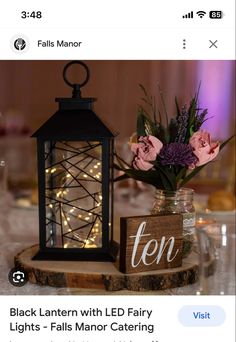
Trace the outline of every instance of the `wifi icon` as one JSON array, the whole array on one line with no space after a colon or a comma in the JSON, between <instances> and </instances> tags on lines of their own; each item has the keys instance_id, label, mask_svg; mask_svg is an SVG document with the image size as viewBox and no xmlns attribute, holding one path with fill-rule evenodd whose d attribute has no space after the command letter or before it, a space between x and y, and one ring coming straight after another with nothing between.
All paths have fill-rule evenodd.
<instances>
[{"instance_id":1,"label":"wifi icon","mask_svg":"<svg viewBox=\"0 0 236 342\"><path fill-rule=\"evenodd\" d=\"M195 13L201 18L203 18L206 13L205 11L199 11Z\"/></svg>"}]
</instances>

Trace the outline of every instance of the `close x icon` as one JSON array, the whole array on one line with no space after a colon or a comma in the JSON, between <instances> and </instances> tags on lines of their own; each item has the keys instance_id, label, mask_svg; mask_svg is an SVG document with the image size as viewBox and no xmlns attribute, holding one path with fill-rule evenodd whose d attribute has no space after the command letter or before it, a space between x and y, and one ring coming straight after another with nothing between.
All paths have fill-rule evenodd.
<instances>
[{"instance_id":1,"label":"close x icon","mask_svg":"<svg viewBox=\"0 0 236 342\"><path fill-rule=\"evenodd\" d=\"M218 44L217 46L218 40L212 41L214 40L209 40L210 46L209 44L209 48L214 48L212 47L217 48L218 48Z\"/></svg>"}]
</instances>

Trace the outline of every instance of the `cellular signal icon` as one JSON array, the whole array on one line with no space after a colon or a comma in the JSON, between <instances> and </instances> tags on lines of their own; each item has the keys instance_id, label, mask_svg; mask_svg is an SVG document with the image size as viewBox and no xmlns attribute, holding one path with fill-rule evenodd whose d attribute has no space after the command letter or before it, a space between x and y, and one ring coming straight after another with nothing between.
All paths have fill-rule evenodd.
<instances>
[{"instance_id":1,"label":"cellular signal icon","mask_svg":"<svg viewBox=\"0 0 236 342\"><path fill-rule=\"evenodd\" d=\"M206 13L205 11L199 11L195 13L201 18L203 18Z\"/></svg>"},{"instance_id":2,"label":"cellular signal icon","mask_svg":"<svg viewBox=\"0 0 236 342\"><path fill-rule=\"evenodd\" d=\"M182 16L184 17L181 17L185 19L189 19L193 18L193 11L190 12Z\"/></svg>"}]
</instances>

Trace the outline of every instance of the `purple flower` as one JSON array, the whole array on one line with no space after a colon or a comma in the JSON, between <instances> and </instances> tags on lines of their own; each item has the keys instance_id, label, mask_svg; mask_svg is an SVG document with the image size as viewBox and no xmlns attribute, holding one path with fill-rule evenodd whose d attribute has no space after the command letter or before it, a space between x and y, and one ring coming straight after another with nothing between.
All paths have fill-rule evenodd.
<instances>
[{"instance_id":1,"label":"purple flower","mask_svg":"<svg viewBox=\"0 0 236 342\"><path fill-rule=\"evenodd\" d=\"M196 163L197 159L193 152L193 148L189 145L183 143L179 143L175 142L175 143L166 144L161 150L159 155L160 159L160 163L163 165L176 165L192 167L193 164Z\"/></svg>"},{"instance_id":2,"label":"purple flower","mask_svg":"<svg viewBox=\"0 0 236 342\"><path fill-rule=\"evenodd\" d=\"M195 120L195 131L198 131L202 125L207 119L206 120L206 116L208 112L208 110L206 109L201 112L203 113L197 113Z\"/></svg>"},{"instance_id":3,"label":"purple flower","mask_svg":"<svg viewBox=\"0 0 236 342\"><path fill-rule=\"evenodd\" d=\"M180 113L177 117L178 130L176 140L176 142L182 143L185 141L185 137L186 135L189 118L189 113L188 113L186 105L184 105Z\"/></svg>"}]
</instances>

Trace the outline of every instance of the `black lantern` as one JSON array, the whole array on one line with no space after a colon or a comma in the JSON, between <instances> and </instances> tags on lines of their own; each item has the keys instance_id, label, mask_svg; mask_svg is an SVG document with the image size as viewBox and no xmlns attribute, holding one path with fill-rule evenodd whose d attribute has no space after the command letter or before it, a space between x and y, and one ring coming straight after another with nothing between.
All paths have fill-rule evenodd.
<instances>
[{"instance_id":1,"label":"black lantern","mask_svg":"<svg viewBox=\"0 0 236 342\"><path fill-rule=\"evenodd\" d=\"M113 145L114 135L92 110L95 98L82 98L80 90L89 80L89 69L85 63L78 61L72 61L66 65L63 71L64 81L73 88L73 98L57 98L56 102L60 104L57 112L32 135L37 138L38 162L39 201L39 219L40 241L39 250L33 259L38 260L80 260L109 261L114 259L115 249L115 244L113 240L113 173L112 169L113 159ZM86 71L86 80L80 84L71 84L66 77L67 68L73 64L82 65Z\"/></svg>"}]
</instances>

